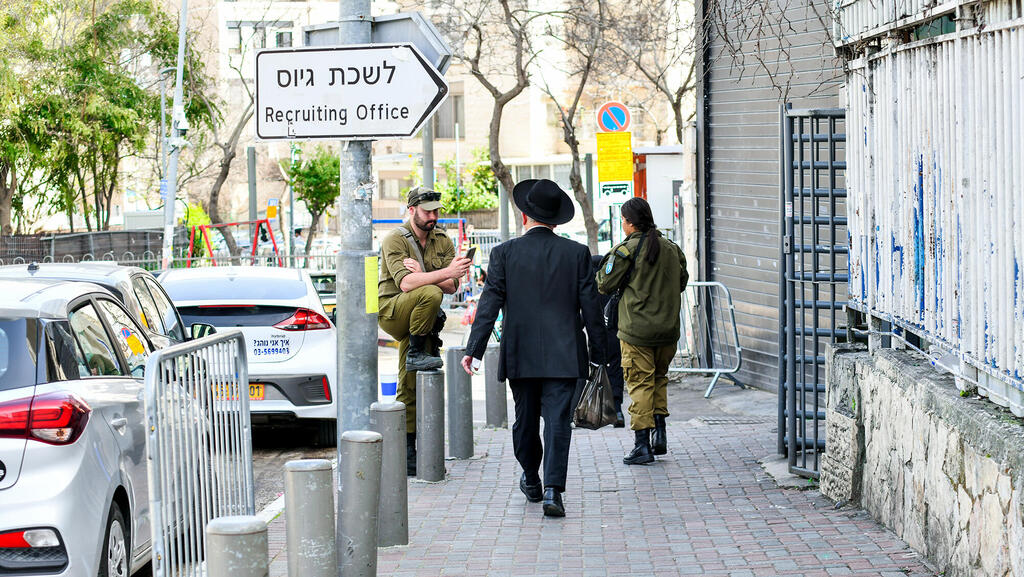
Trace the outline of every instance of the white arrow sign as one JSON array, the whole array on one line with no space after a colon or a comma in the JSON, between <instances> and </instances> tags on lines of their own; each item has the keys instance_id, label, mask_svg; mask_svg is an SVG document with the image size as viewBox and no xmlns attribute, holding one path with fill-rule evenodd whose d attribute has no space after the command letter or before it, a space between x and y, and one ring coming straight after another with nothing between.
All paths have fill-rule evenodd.
<instances>
[{"instance_id":1,"label":"white arrow sign","mask_svg":"<svg viewBox=\"0 0 1024 577\"><path fill-rule=\"evenodd\" d=\"M258 52L256 58L256 99L257 137L262 140L297 139L369 140L383 138L404 138L413 136L444 100L448 92L447 83L412 44L376 44L296 49L271 49Z\"/></svg>"}]
</instances>

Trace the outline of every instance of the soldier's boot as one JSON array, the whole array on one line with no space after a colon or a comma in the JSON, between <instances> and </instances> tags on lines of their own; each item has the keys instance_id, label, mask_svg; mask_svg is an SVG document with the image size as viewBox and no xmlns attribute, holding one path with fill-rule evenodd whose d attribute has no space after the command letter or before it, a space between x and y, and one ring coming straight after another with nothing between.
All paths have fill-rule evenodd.
<instances>
[{"instance_id":1,"label":"soldier's boot","mask_svg":"<svg viewBox=\"0 0 1024 577\"><path fill-rule=\"evenodd\" d=\"M431 356L441 357L440 352L443 345L443 342L440 335L445 325L446 319L447 317L443 311L439 311L433 327L429 335L428 344L428 351Z\"/></svg>"},{"instance_id":2,"label":"soldier's boot","mask_svg":"<svg viewBox=\"0 0 1024 577\"><path fill-rule=\"evenodd\" d=\"M406 371L411 372L434 370L443 367L443 360L438 356L433 356L428 352L426 347L427 335L410 335L409 347L406 358Z\"/></svg>"},{"instance_id":3,"label":"soldier's boot","mask_svg":"<svg viewBox=\"0 0 1024 577\"><path fill-rule=\"evenodd\" d=\"M655 426L651 438L652 453L655 455L663 455L667 453L667 442L666 419L666 415L654 415Z\"/></svg>"},{"instance_id":4,"label":"soldier's boot","mask_svg":"<svg viewBox=\"0 0 1024 577\"><path fill-rule=\"evenodd\" d=\"M416 475L416 461L417 457L416 448L416 433L407 433L407 476L411 477Z\"/></svg>"},{"instance_id":5,"label":"soldier's boot","mask_svg":"<svg viewBox=\"0 0 1024 577\"><path fill-rule=\"evenodd\" d=\"M631 453L624 458L623 462L628 465L633 465L648 464L656 460L650 448L650 435L651 429L634 430L635 436L635 446Z\"/></svg>"}]
</instances>

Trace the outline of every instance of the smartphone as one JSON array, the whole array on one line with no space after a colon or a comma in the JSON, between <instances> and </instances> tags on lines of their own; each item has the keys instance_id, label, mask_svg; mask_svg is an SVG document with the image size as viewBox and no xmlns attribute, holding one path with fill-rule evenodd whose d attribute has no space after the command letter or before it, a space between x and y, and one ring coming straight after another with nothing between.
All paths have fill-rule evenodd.
<instances>
[{"instance_id":1,"label":"smartphone","mask_svg":"<svg viewBox=\"0 0 1024 577\"><path fill-rule=\"evenodd\" d=\"M470 247L464 256L469 259L472 260L474 259L477 246L472 246L474 247Z\"/></svg>"}]
</instances>

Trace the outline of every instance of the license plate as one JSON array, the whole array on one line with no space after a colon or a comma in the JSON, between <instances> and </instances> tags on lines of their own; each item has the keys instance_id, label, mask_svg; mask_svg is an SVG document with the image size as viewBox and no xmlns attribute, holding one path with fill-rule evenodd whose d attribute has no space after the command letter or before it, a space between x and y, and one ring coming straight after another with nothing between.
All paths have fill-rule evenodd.
<instances>
[{"instance_id":1,"label":"license plate","mask_svg":"<svg viewBox=\"0 0 1024 577\"><path fill-rule=\"evenodd\" d=\"M265 397L265 384L251 383L249 385L249 399L255 401L262 401ZM235 400L236 396L232 394L229 387L225 385L220 385L215 390L215 398L218 400Z\"/></svg>"}]
</instances>

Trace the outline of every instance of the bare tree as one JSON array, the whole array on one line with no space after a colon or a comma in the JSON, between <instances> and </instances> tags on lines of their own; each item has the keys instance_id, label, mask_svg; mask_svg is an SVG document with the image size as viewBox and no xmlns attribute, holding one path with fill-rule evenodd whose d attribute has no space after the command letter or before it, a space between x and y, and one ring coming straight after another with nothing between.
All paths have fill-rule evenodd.
<instances>
[{"instance_id":1,"label":"bare tree","mask_svg":"<svg viewBox=\"0 0 1024 577\"><path fill-rule=\"evenodd\" d=\"M548 23L546 35L564 52L563 67L551 62L544 62L538 75L541 79L541 88L558 108L563 140L569 148L572 159L569 178L574 197L581 207L590 251L595 254L598 250L597 243L598 225L594 217L593 203L584 187L581 175L580 141L577 137L582 100L607 48L605 36L607 29L604 0L569 0L565 12L553 16ZM545 67L569 82L564 92L553 88L549 76L544 73Z\"/></svg>"},{"instance_id":2,"label":"bare tree","mask_svg":"<svg viewBox=\"0 0 1024 577\"><path fill-rule=\"evenodd\" d=\"M514 182L511 172L501 158L500 139L503 112L506 106L530 85L529 71L536 54L532 48L532 40L540 20L549 13L531 11L526 0L443 0L441 9L435 14L436 20L451 42L455 59L468 67L470 73L493 98L493 103L488 135L489 152L492 171L505 190L511 192ZM516 215L515 224L517 233L521 232L522 225L518 210L513 206Z\"/></svg>"},{"instance_id":3,"label":"bare tree","mask_svg":"<svg viewBox=\"0 0 1024 577\"><path fill-rule=\"evenodd\" d=\"M685 16L692 12L693 0L635 0L613 4L614 18L617 23L611 32L609 57L617 57L629 63L642 79L665 98L673 114L676 140L682 144L684 126L693 118L693 112L685 110L685 104L694 94L696 89L693 21Z\"/></svg>"}]
</instances>

